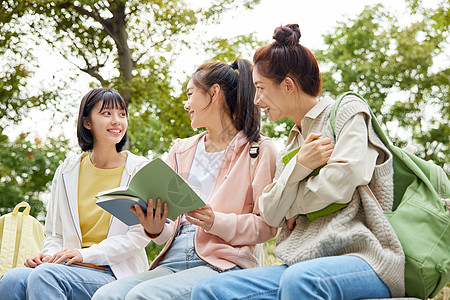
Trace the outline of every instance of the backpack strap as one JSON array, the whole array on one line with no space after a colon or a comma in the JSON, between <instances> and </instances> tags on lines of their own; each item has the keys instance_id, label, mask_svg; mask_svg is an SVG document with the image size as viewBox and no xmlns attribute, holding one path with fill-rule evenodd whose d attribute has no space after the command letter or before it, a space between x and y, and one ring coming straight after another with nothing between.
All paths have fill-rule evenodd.
<instances>
[{"instance_id":1,"label":"backpack strap","mask_svg":"<svg viewBox=\"0 0 450 300\"><path fill-rule=\"evenodd\" d=\"M250 166L251 182L253 182L255 170L257 165L258 155L259 157L259 152L260 144L265 140L270 138L266 136L261 134L259 140L255 142L252 142L249 149L249 154L251 158L250 161Z\"/></svg>"},{"instance_id":2,"label":"backpack strap","mask_svg":"<svg viewBox=\"0 0 450 300\"><path fill-rule=\"evenodd\" d=\"M260 139L256 142L252 142L249 149L249 154L251 158L250 162L250 166L251 182L253 182L256 167L259 154L259 152L260 144L265 140L270 138L266 136L261 134ZM264 251L263 245L264 244L260 243L255 245L255 249L254 254L257 257L258 261L258 267L264 267L265 256Z\"/></svg>"},{"instance_id":3,"label":"backpack strap","mask_svg":"<svg viewBox=\"0 0 450 300\"><path fill-rule=\"evenodd\" d=\"M330 122L334 136L336 136L335 129L335 122L337 114L337 111L339 107L340 103L344 97L349 96L349 95L357 97L366 103L371 116L371 120L373 128L375 132L385 146L390 150L390 143L388 139L384 133L378 121L367 102L362 96L357 93L353 92L347 92L343 94L334 102L330 115Z\"/></svg>"}]
</instances>

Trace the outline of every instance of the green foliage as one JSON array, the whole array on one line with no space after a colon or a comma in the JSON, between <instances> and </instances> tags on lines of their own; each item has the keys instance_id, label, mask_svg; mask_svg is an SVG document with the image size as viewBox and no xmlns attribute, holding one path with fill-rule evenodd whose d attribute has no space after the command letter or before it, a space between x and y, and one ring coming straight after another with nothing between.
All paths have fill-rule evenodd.
<instances>
[{"instance_id":1,"label":"green foliage","mask_svg":"<svg viewBox=\"0 0 450 300\"><path fill-rule=\"evenodd\" d=\"M68 149L68 141L62 137L55 139L52 138L44 140L36 139L30 141L28 133L23 133L15 141L9 141L6 136L0 135L0 209L0 215L11 212L15 205L22 201L28 202L31 207L31 214L36 217L40 212L45 211L44 206L40 198L42 192L47 191L57 167L63 160Z\"/></svg>"},{"instance_id":2,"label":"green foliage","mask_svg":"<svg viewBox=\"0 0 450 300\"><path fill-rule=\"evenodd\" d=\"M0 1L0 103L0 131L12 123L20 121L25 114L32 108L39 107L43 109L48 107L54 104L53 100L55 96L54 92L43 89L38 91L31 92L27 90L27 85L28 81L33 75L32 69L36 67L35 58L31 52L30 47L31 40L25 37L28 33L30 29L27 23L16 23L18 17L22 17L24 14L23 8L25 4L21 1L17 2L13 1Z\"/></svg>"},{"instance_id":3,"label":"green foliage","mask_svg":"<svg viewBox=\"0 0 450 300\"><path fill-rule=\"evenodd\" d=\"M175 59L185 47L189 47L190 43L186 37L196 28L218 22L222 14L239 6L251 9L261 1L245 0L217 0L205 8L193 9L183 1L177 0L116 1L66 0L2 0L0 7L0 52L2 64L0 82L0 134L4 127L20 120L20 116L33 107L59 109L59 103L67 101L64 91L72 84L73 74L69 75L64 83L52 83L53 87L49 90L40 90L31 96L29 82L34 66L33 50L44 45L59 53L83 72L92 77L91 87L107 86L119 90L129 104L129 131L131 139L132 152L146 156L152 153L157 155L166 152L175 138L192 135L189 119L183 108L184 92L174 91L172 78L169 73ZM1 167L4 175L13 172L13 176L2 175L2 187L0 194L3 210L12 208L17 199L22 198L32 201L38 201L40 193L47 188L59 160L47 160L47 166L40 161L33 161L25 159L15 151L21 148L36 152L36 157L58 157L64 153L62 143L54 149L29 143L24 137L12 142L5 141L2 159L8 159L8 164ZM238 43L253 43L254 38L241 36L234 41L233 47L237 47ZM229 57L238 52L222 43L224 47L218 51L235 51L230 54L222 54ZM45 172L45 176L34 176L37 170ZM35 203L34 213L39 213L40 209ZM33 162L41 165L31 168ZM12 166L21 172L12 171ZM218 52L211 51L212 57Z\"/></svg>"},{"instance_id":4,"label":"green foliage","mask_svg":"<svg viewBox=\"0 0 450 300\"><path fill-rule=\"evenodd\" d=\"M417 154L426 160L430 159L450 171L450 166L445 167L450 158L450 107L449 96L450 66L444 62L450 57L444 52L448 45L448 35L449 18L445 18L448 14L449 3L444 0L436 10L420 8L415 0L416 21L404 27L400 26L398 20L380 5L365 8L357 18L340 22L335 31L325 36L326 51L315 51L320 64L329 67L323 74L323 92L334 97L346 91L351 90L360 93L367 99L382 123L387 124L386 131L395 144L403 147L410 139L419 146Z\"/></svg>"},{"instance_id":5,"label":"green foliage","mask_svg":"<svg viewBox=\"0 0 450 300\"><path fill-rule=\"evenodd\" d=\"M434 161L450 173L450 97L449 93L450 71L448 49L450 14L448 1L442 1L435 10L424 8L421 0L408 0L413 21L405 26L400 26L397 18L388 12L380 5L365 8L358 17L340 21L333 31L324 36L325 50L313 51L322 69L323 94L335 97L349 90L357 92L366 98L382 123L386 125L385 130L396 145L402 147L412 141L414 145L418 145L416 154L425 159ZM264 122L263 132L273 137L286 138L293 124L291 120L284 119L274 123Z\"/></svg>"},{"instance_id":6,"label":"green foliage","mask_svg":"<svg viewBox=\"0 0 450 300\"><path fill-rule=\"evenodd\" d=\"M31 107L36 105L40 103L30 103L24 99L21 99L18 94L25 83L25 78L28 77L28 72L23 65L18 65L8 68L10 70L4 70L4 76L0 75L0 116L2 116L0 120L0 126L5 127L1 124L11 119L17 121L19 120L24 107ZM4 65L2 69L6 69Z\"/></svg>"},{"instance_id":7,"label":"green foliage","mask_svg":"<svg viewBox=\"0 0 450 300\"><path fill-rule=\"evenodd\" d=\"M146 246L145 250L146 250L147 257L150 263L154 260L161 251L163 248L165 244L161 245L159 245L153 242L151 242Z\"/></svg>"},{"instance_id":8,"label":"green foliage","mask_svg":"<svg viewBox=\"0 0 450 300\"><path fill-rule=\"evenodd\" d=\"M264 260L264 266L269 266L280 265L284 263L280 260L280 259L276 257L274 251L276 247L276 238L275 238L271 240L264 243L263 242Z\"/></svg>"},{"instance_id":9,"label":"green foliage","mask_svg":"<svg viewBox=\"0 0 450 300\"><path fill-rule=\"evenodd\" d=\"M265 115L263 115L262 120L262 127L261 132L273 138L276 138L287 139L288 136L291 129L295 124L293 120L288 117L286 117L274 122L270 122Z\"/></svg>"},{"instance_id":10,"label":"green foliage","mask_svg":"<svg viewBox=\"0 0 450 300\"><path fill-rule=\"evenodd\" d=\"M236 58L246 58L241 56L245 53L253 53L254 49L255 49L261 46L266 43L258 41L254 34L249 35L240 35L236 37L232 38L216 38L210 41L209 45L206 45L204 49L207 57L211 57L210 60L213 61L219 61L231 64Z\"/></svg>"},{"instance_id":11,"label":"green foliage","mask_svg":"<svg viewBox=\"0 0 450 300\"><path fill-rule=\"evenodd\" d=\"M240 6L250 10L261 1L240 0L236 1L226 0L213 1L207 8L192 9L185 2L180 0L114 1L61 0L57 1L43 0L38 1L8 0L2 2L0 12L0 37L14 36L18 39L28 38L30 44L39 45L44 41L55 51L60 53L80 69L94 78L93 87L100 85L118 89L130 105L130 129L133 147L132 151L138 154L147 155L151 152L160 154L166 151L175 137L185 137L192 134L181 100L185 98L173 90L169 69L184 46L191 46L186 38L195 28L218 22L223 13ZM233 57L237 52L237 46L246 43L254 45L254 37L239 36L232 44L222 39L222 48L211 52L212 58L219 52L223 54L215 57ZM30 46L20 44L22 50ZM11 45L2 46L9 49Z\"/></svg>"}]
</instances>

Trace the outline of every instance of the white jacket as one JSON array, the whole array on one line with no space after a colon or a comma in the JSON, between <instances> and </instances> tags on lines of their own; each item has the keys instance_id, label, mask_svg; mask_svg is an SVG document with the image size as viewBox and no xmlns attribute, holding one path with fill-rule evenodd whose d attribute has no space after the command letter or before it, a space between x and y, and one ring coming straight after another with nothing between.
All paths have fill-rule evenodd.
<instances>
[{"instance_id":1,"label":"white jacket","mask_svg":"<svg viewBox=\"0 0 450 300\"><path fill-rule=\"evenodd\" d=\"M83 257L83 262L98 265L109 265L117 279L142 272L148 270L148 261L144 247L151 241L145 234L142 225L127 226L115 217L111 217L106 240L87 248L82 248L82 242L77 200L78 196L78 179L81 158L88 153L83 153L66 159L57 169L52 184L52 198L48 206L44 232L46 236L43 243L43 254L51 255L65 248L77 249ZM135 172L149 161L126 151L128 155L121 181L119 186L126 186Z\"/></svg>"}]
</instances>

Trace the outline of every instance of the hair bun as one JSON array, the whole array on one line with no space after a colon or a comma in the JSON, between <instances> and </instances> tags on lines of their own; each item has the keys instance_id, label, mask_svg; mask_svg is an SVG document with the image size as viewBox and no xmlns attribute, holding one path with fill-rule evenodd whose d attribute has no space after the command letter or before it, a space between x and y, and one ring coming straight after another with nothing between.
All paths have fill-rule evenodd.
<instances>
[{"instance_id":1,"label":"hair bun","mask_svg":"<svg viewBox=\"0 0 450 300\"><path fill-rule=\"evenodd\" d=\"M289 24L287 25L278 27L275 29L273 37L279 45L290 46L292 46L298 44L301 36L301 33L298 24Z\"/></svg>"}]
</instances>

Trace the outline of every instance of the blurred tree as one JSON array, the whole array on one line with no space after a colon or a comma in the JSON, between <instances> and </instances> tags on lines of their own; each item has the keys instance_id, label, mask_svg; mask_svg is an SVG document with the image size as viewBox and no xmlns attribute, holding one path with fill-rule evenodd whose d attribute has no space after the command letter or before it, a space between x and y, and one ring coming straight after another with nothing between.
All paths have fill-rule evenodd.
<instances>
[{"instance_id":1,"label":"blurred tree","mask_svg":"<svg viewBox=\"0 0 450 300\"><path fill-rule=\"evenodd\" d=\"M40 197L42 192L47 191L49 187L56 169L66 156L68 141L63 137L41 140L36 138L30 142L28 133L22 133L15 141L9 141L5 135L0 136L0 215L11 212L16 204L22 201L28 202L32 208L30 214L34 216L46 211Z\"/></svg>"},{"instance_id":2,"label":"blurred tree","mask_svg":"<svg viewBox=\"0 0 450 300\"><path fill-rule=\"evenodd\" d=\"M397 18L388 12L381 6L367 7L356 19L340 22L335 31L325 36L326 50L316 52L321 64L330 67L323 74L323 92L334 97L348 90L359 92L368 100L374 111L385 126L386 131L396 145L405 146L409 141L418 146L416 154L427 160L432 160L450 172L450 106L449 84L450 80L450 72L448 46L449 33L448 28L450 23L449 12L450 3L442 0L437 9L433 10L422 7L420 1L410 1L410 8L414 22L404 27L400 26Z\"/></svg>"},{"instance_id":3,"label":"blurred tree","mask_svg":"<svg viewBox=\"0 0 450 300\"><path fill-rule=\"evenodd\" d=\"M402 147L411 141L418 146L416 155L428 160L432 160L443 167L450 174L450 88L449 44L450 2L442 0L435 10L425 8L420 0L407 0L412 22L405 26L400 26L398 19L380 5L365 8L358 17L339 22L334 31L324 36L325 50L313 50L322 70L323 82L323 94L335 97L344 92L350 90L357 92L364 96L385 127L386 132L396 145ZM293 124L291 120L284 119L272 124L265 124L262 130L270 136L286 138Z\"/></svg>"},{"instance_id":4,"label":"blurred tree","mask_svg":"<svg viewBox=\"0 0 450 300\"><path fill-rule=\"evenodd\" d=\"M27 201L31 206L31 214L36 217L45 210L39 195L48 190L54 172L63 159L67 148L67 140L63 138L30 141L28 134L23 133L16 139L11 141L4 133L5 127L17 124L28 113L31 108L38 108L45 109L50 104L48 100L53 98L55 94L51 91L43 90L38 91L33 94L25 89L28 79L33 75L30 70L34 67L32 54L27 48L24 41L20 37L20 32L0 30L0 77L0 215L11 212L15 205L22 201ZM8 21L8 15L0 14L0 22Z\"/></svg>"},{"instance_id":5,"label":"blurred tree","mask_svg":"<svg viewBox=\"0 0 450 300\"><path fill-rule=\"evenodd\" d=\"M130 106L130 133L133 152L147 156L151 152L158 154L165 152L176 137L184 137L192 134L187 114L183 111L178 91L174 92L169 69L180 52L193 42L187 40L188 34L198 27L215 23L225 11L239 7L251 9L261 0L215 0L207 8L193 9L182 0L130 0L126 1L58 0L53 1L45 0L36 1L24 0L2 0L0 11L0 37L6 40L13 36L18 41L26 39L28 44L37 45L47 43L55 51L60 53L82 71L95 78L94 86L102 85L116 88L124 97ZM240 43L253 43L252 39L241 38ZM4 45L8 50L12 45Z\"/></svg>"},{"instance_id":6,"label":"blurred tree","mask_svg":"<svg viewBox=\"0 0 450 300\"><path fill-rule=\"evenodd\" d=\"M209 7L201 9L192 9L183 0L130 0L126 1L60 0L0 0L0 60L9 63L0 88L0 112L2 116L0 125L19 121L21 113L32 107L52 107L58 110L59 103L64 100L59 87L49 91L39 91L34 95L29 95L28 79L34 62L31 49L47 44L54 52L59 53L81 71L91 76L93 80L91 87L106 86L117 89L129 104L129 131L131 139L131 152L144 155L165 153L175 138L192 135L193 131L189 125L188 115L184 112L182 102L185 97L183 91L174 91L172 78L169 71L178 55L199 39L189 37L195 28L216 23L224 12L237 7L252 9L261 0L217 0L210 3ZM0 185L1 213L11 210L18 199L26 200L34 205L32 212L38 214L43 208L38 199L40 191L49 185L54 171L62 158L65 140L55 140L55 148L34 144L22 136L15 141L9 142L5 135L0 145L2 164L0 168L1 180ZM206 45L209 56L230 62L242 52L239 48L247 49L256 45L252 35L225 40L216 39ZM159 251L160 247L150 244L147 249L151 259Z\"/></svg>"}]
</instances>

